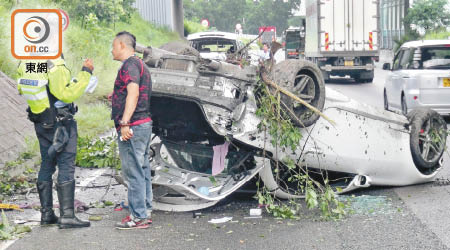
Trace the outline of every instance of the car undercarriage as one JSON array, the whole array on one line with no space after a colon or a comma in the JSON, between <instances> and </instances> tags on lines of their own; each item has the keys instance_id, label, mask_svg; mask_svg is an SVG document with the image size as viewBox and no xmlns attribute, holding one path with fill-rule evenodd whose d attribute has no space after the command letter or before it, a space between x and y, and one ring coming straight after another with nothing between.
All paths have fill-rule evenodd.
<instances>
[{"instance_id":1,"label":"car undercarriage","mask_svg":"<svg viewBox=\"0 0 450 250\"><path fill-rule=\"evenodd\" d=\"M155 136L151 146L151 165L153 177L154 199L156 209L175 211L196 210L212 206L238 189L258 175L268 190L278 197L287 199L302 197L302 193L297 183L289 183L292 168L285 167L283 159L290 157L296 159L295 168L297 172L308 170L312 176L327 176L334 187L340 187L340 192L346 192L359 188L374 185L388 185L397 186L431 182L442 165L442 154L445 149L446 123L438 114L429 110L419 110L407 117L382 110L355 101L325 86L320 70L311 62L300 60L287 60L269 67L245 66L224 61L216 61L201 58L193 48L174 46L165 46L166 50L148 47L139 48L152 75L153 89L151 100L151 111ZM297 149L288 148L281 150L271 143L270 135L260 127L261 119L256 113L259 106L260 80L275 82L280 89L288 91L322 112L322 116L286 95L281 95L281 99L292 120L303 136Z\"/></svg>"}]
</instances>

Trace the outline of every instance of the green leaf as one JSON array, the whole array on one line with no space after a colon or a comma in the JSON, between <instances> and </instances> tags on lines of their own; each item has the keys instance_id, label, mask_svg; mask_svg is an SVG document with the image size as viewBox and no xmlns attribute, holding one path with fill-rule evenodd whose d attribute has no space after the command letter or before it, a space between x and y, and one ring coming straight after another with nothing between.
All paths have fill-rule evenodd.
<instances>
[{"instance_id":1,"label":"green leaf","mask_svg":"<svg viewBox=\"0 0 450 250\"><path fill-rule=\"evenodd\" d=\"M31 232L32 230L30 226L26 226L18 225L20 226L16 226L15 229L15 233L18 234Z\"/></svg>"},{"instance_id":2,"label":"green leaf","mask_svg":"<svg viewBox=\"0 0 450 250\"><path fill-rule=\"evenodd\" d=\"M5 231L7 231L10 227L10 225L5 213L4 212L3 208L2 211L2 223Z\"/></svg>"}]
</instances>

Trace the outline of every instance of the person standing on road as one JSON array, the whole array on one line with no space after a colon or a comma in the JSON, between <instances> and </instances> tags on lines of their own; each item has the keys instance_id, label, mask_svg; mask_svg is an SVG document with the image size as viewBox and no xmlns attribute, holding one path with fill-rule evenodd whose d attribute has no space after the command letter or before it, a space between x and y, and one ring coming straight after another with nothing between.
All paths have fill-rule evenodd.
<instances>
[{"instance_id":1,"label":"person standing on road","mask_svg":"<svg viewBox=\"0 0 450 250\"><path fill-rule=\"evenodd\" d=\"M263 43L263 48L260 52L260 60L265 61L270 59L270 54L269 45L267 43Z\"/></svg>"},{"instance_id":2,"label":"person standing on road","mask_svg":"<svg viewBox=\"0 0 450 250\"><path fill-rule=\"evenodd\" d=\"M82 69L79 73L76 80L71 80L71 73L66 67L62 55L59 59L44 61L24 61L19 65L17 78L19 93L25 97L29 106L27 110L29 119L34 123L35 130L39 143L42 161L37 180L37 185L41 206L41 225L58 224L60 228L90 227L90 222L80 220L75 216L74 205L75 181L74 177L75 169L75 161L77 149L77 123L73 117L77 110L73 102L83 94L88 85L94 68L92 60L88 59L84 61ZM55 215L53 209L52 184L52 176L56 170L58 164L57 191L60 208L60 219Z\"/></svg>"},{"instance_id":3,"label":"person standing on road","mask_svg":"<svg viewBox=\"0 0 450 250\"><path fill-rule=\"evenodd\" d=\"M139 228L141 229L148 228L151 223L152 195L149 156L149 148L151 139L152 123L150 115L150 100L152 84L149 71L141 59L135 55L136 41L135 36L128 32L124 31L118 33L115 38L112 45L112 51L113 59L124 62L119 70L115 82L112 97L112 115L118 134L119 155L121 160L122 169L128 188L128 202L130 214L116 224L116 228L123 229Z\"/></svg>"}]
</instances>

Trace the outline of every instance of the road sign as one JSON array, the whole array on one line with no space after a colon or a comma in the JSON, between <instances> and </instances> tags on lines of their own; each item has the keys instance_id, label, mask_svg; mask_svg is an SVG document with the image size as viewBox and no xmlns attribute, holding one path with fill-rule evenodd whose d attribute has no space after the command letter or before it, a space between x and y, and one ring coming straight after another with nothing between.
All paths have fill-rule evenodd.
<instances>
[{"instance_id":1,"label":"road sign","mask_svg":"<svg viewBox=\"0 0 450 250\"><path fill-rule=\"evenodd\" d=\"M68 28L69 24L69 17L68 15L64 10L60 9L58 10L61 12L62 18L62 31L64 31Z\"/></svg>"},{"instance_id":2,"label":"road sign","mask_svg":"<svg viewBox=\"0 0 450 250\"><path fill-rule=\"evenodd\" d=\"M201 21L201 25L207 28L208 28L210 23L209 22L207 19L202 19Z\"/></svg>"}]
</instances>

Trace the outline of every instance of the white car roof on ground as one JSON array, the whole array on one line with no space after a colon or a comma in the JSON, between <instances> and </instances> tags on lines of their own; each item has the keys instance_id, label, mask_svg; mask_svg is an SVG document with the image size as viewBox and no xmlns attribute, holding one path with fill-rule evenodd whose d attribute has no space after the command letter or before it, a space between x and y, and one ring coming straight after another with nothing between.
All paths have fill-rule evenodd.
<instances>
[{"instance_id":1,"label":"white car roof on ground","mask_svg":"<svg viewBox=\"0 0 450 250\"><path fill-rule=\"evenodd\" d=\"M212 37L223 38L233 40L237 40L238 37L237 36L235 33L223 32L207 31L209 32L200 32L188 35L187 40L193 40L203 38L214 38Z\"/></svg>"},{"instance_id":2,"label":"white car roof on ground","mask_svg":"<svg viewBox=\"0 0 450 250\"><path fill-rule=\"evenodd\" d=\"M417 41L412 41L404 43L401 47L404 48L412 48L424 46L443 45L450 45L450 40L421 40Z\"/></svg>"}]
</instances>

